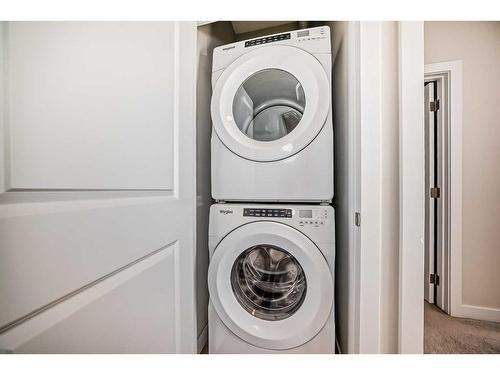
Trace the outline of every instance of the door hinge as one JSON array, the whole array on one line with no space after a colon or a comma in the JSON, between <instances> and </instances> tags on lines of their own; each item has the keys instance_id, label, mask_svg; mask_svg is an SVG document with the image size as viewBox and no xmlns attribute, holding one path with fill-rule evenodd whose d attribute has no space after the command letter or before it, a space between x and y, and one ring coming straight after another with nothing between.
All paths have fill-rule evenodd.
<instances>
[{"instance_id":1,"label":"door hinge","mask_svg":"<svg viewBox=\"0 0 500 375\"><path fill-rule=\"evenodd\" d=\"M438 187L432 187L434 188L430 188L430 197L433 198L440 198L440 188Z\"/></svg>"},{"instance_id":2,"label":"door hinge","mask_svg":"<svg viewBox=\"0 0 500 375\"><path fill-rule=\"evenodd\" d=\"M361 219L360 212L355 212L355 219L354 217L355 225L358 227L360 227L361 223Z\"/></svg>"},{"instance_id":3,"label":"door hinge","mask_svg":"<svg viewBox=\"0 0 500 375\"><path fill-rule=\"evenodd\" d=\"M436 100L429 103L429 109L431 112L435 112L439 110L440 108L440 101L438 100Z\"/></svg>"},{"instance_id":4,"label":"door hinge","mask_svg":"<svg viewBox=\"0 0 500 375\"><path fill-rule=\"evenodd\" d=\"M440 280L439 275L431 274L430 275L430 284L435 284L433 285L439 286L440 284Z\"/></svg>"}]
</instances>

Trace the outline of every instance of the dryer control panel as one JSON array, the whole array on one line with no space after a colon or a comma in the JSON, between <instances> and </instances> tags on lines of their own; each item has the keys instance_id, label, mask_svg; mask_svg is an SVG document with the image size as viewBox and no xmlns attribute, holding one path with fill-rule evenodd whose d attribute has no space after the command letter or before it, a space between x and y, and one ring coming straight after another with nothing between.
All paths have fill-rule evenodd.
<instances>
[{"instance_id":1,"label":"dryer control panel","mask_svg":"<svg viewBox=\"0 0 500 375\"><path fill-rule=\"evenodd\" d=\"M290 39L291 35L291 33L286 33L284 34L276 34L271 36L263 37L262 38L245 41L245 47L249 47L268 43L280 41Z\"/></svg>"},{"instance_id":2,"label":"dryer control panel","mask_svg":"<svg viewBox=\"0 0 500 375\"><path fill-rule=\"evenodd\" d=\"M330 29L327 25L323 26L297 30L264 36L257 38L236 42L216 47L213 51L212 73L216 74L215 82L225 68L234 62L239 57L246 53L255 49L277 45L291 46L300 48L312 54L331 54Z\"/></svg>"}]
</instances>

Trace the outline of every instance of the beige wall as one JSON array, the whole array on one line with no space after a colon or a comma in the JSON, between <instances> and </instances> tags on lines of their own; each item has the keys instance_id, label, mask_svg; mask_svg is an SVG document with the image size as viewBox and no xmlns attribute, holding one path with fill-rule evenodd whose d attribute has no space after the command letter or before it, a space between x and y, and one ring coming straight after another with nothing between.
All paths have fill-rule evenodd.
<instances>
[{"instance_id":1,"label":"beige wall","mask_svg":"<svg viewBox=\"0 0 500 375\"><path fill-rule=\"evenodd\" d=\"M496 308L500 308L500 22L425 22L425 64L454 60L463 60L463 224L463 304Z\"/></svg>"}]
</instances>

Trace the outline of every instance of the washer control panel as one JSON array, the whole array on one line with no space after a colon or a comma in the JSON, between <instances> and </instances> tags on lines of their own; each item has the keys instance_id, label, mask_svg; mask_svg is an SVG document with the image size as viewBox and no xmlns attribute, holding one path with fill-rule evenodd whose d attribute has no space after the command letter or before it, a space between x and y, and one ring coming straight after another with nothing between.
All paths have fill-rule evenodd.
<instances>
[{"instance_id":1,"label":"washer control panel","mask_svg":"<svg viewBox=\"0 0 500 375\"><path fill-rule=\"evenodd\" d=\"M275 217L292 218L292 209L274 208L244 208L243 212L243 216L260 217Z\"/></svg>"},{"instance_id":2,"label":"washer control panel","mask_svg":"<svg viewBox=\"0 0 500 375\"><path fill-rule=\"evenodd\" d=\"M318 227L324 225L328 217L328 210L319 208L320 209L298 209L298 220L299 226L314 226Z\"/></svg>"},{"instance_id":3,"label":"washer control panel","mask_svg":"<svg viewBox=\"0 0 500 375\"><path fill-rule=\"evenodd\" d=\"M273 218L284 218L293 219L301 226L313 226L318 227L324 225L327 220L329 220L329 210L322 208L312 208L308 209L298 208L284 208L280 207L276 208L262 208L248 207L243 209L243 216L246 217Z\"/></svg>"},{"instance_id":4,"label":"washer control panel","mask_svg":"<svg viewBox=\"0 0 500 375\"><path fill-rule=\"evenodd\" d=\"M319 27L317 28L307 29L303 30L299 30L297 33L297 38L298 42L304 42L315 41L325 39L327 38L327 31L325 28Z\"/></svg>"}]
</instances>

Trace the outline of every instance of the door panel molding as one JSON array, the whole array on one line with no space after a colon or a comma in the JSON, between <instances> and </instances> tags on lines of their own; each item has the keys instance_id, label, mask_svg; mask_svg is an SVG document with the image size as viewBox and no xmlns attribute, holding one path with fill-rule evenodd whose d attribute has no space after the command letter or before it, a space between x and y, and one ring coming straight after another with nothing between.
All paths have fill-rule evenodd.
<instances>
[{"instance_id":1,"label":"door panel molding","mask_svg":"<svg viewBox=\"0 0 500 375\"><path fill-rule=\"evenodd\" d=\"M0 328L0 347L9 349L15 352L18 347L60 322L72 315L87 305L104 296L108 293L152 267L158 263L169 257L175 257L179 247L178 242L175 241L110 273L91 283L82 287L39 309L11 324Z\"/></svg>"},{"instance_id":2,"label":"door panel molding","mask_svg":"<svg viewBox=\"0 0 500 375\"><path fill-rule=\"evenodd\" d=\"M175 212L182 207L177 200L154 200L146 203L122 206L118 205L110 205L106 207L60 212L52 214L42 213L0 219L1 257L0 272L8 281L0 284L0 304L4 306L0 314L0 325L4 325L14 318L32 311L137 259L164 245L178 239L176 235L184 229L175 216L168 216L169 209Z\"/></svg>"},{"instance_id":3,"label":"door panel molding","mask_svg":"<svg viewBox=\"0 0 500 375\"><path fill-rule=\"evenodd\" d=\"M102 189L147 190L171 190L173 185L173 128L179 119L175 114L176 97L171 78L179 73L175 69L179 51L174 48L177 38L174 23L106 22L7 22L4 38L5 64L5 100L8 109L4 117L9 141L7 158L9 189L98 190Z\"/></svg>"},{"instance_id":4,"label":"door panel molding","mask_svg":"<svg viewBox=\"0 0 500 375\"><path fill-rule=\"evenodd\" d=\"M180 198L174 196L174 192L157 193L149 195L133 192L134 194L129 194L121 196L120 192L114 191L110 194L100 194L86 195L81 192L73 194L65 194L52 192L51 194L36 192L30 194L26 193L18 193L9 191L0 196L0 219L10 218L22 216L48 215L52 214L100 209L164 203L173 203Z\"/></svg>"}]
</instances>

